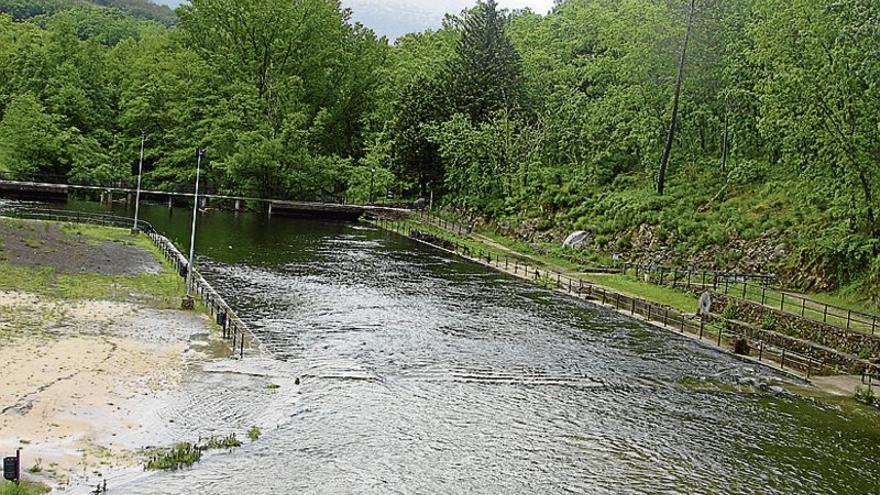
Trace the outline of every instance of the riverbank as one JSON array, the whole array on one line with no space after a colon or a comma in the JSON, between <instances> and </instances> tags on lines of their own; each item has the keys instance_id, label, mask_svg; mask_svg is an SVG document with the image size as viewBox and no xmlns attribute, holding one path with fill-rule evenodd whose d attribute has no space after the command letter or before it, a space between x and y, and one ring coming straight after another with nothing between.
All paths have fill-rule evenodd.
<instances>
[{"instance_id":1,"label":"riverbank","mask_svg":"<svg viewBox=\"0 0 880 495\"><path fill-rule=\"evenodd\" d=\"M24 478L64 491L99 484L111 472L140 466L143 447L165 445L178 439L167 431L167 421L161 418L170 398L195 377L196 364L230 351L217 339L213 323L203 314L177 310L184 288L182 280L145 236L132 236L123 229L2 218L0 224L0 337L5 343L0 349L0 362L7 362L3 393L0 397L0 452L7 456L22 448Z\"/></svg>"},{"instance_id":2,"label":"riverbank","mask_svg":"<svg viewBox=\"0 0 880 495\"><path fill-rule=\"evenodd\" d=\"M464 256L498 270L580 298L586 298L596 303L662 328L690 337L704 345L735 356L745 361L768 367L814 386L820 393L840 397L852 398L862 384L862 376L836 372L832 372L830 376L814 376L827 365L812 358L812 353L800 354L797 350L771 343L765 336L744 341L746 352L737 351L739 330L732 332L731 323L744 328L748 325L738 321L728 323L726 318L710 318L705 322L697 316L698 300L694 294L632 278L624 274L583 272L583 267L568 260L562 260L552 255L539 255L528 249L516 249L517 242L494 235L490 237L467 228L458 223L435 217L411 215L388 219L379 219L378 224L419 240ZM748 345L753 345L754 356L748 352ZM761 332L760 328L750 327Z\"/></svg>"}]
</instances>

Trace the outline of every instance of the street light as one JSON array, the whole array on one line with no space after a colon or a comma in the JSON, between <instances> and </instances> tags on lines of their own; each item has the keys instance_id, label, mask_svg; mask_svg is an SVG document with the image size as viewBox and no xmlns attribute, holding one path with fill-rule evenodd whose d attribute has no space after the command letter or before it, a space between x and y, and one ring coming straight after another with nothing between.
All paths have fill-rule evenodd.
<instances>
[{"instance_id":1,"label":"street light","mask_svg":"<svg viewBox=\"0 0 880 495\"><path fill-rule=\"evenodd\" d=\"M141 135L140 155L137 184L135 208L134 215L134 222L132 230L133 233L138 231L139 203L141 187L144 153L145 135L145 130L141 130Z\"/></svg>"},{"instance_id":2,"label":"street light","mask_svg":"<svg viewBox=\"0 0 880 495\"><path fill-rule=\"evenodd\" d=\"M369 196L369 204L373 204L373 196L374 182L375 168L371 167L370 171L371 173L370 191Z\"/></svg>"},{"instance_id":3,"label":"street light","mask_svg":"<svg viewBox=\"0 0 880 495\"><path fill-rule=\"evenodd\" d=\"M194 309L194 303L192 293L195 264L194 253L194 247L196 232L196 224L198 211L199 191L200 165L205 152L204 148L197 151L197 166L195 184L194 201L191 231L191 235L188 266L186 281L186 294L182 303L182 308L189 310Z\"/></svg>"}]
</instances>

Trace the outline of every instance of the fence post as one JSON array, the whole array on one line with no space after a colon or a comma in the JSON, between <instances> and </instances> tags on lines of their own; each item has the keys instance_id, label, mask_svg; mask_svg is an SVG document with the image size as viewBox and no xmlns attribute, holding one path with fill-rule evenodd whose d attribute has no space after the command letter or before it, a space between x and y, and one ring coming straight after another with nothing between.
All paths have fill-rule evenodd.
<instances>
[{"instance_id":1,"label":"fence post","mask_svg":"<svg viewBox=\"0 0 880 495\"><path fill-rule=\"evenodd\" d=\"M784 369L785 365L785 358L786 350L783 346L782 350L781 359L781 368Z\"/></svg>"},{"instance_id":2,"label":"fence post","mask_svg":"<svg viewBox=\"0 0 880 495\"><path fill-rule=\"evenodd\" d=\"M824 305L823 318L823 323L827 323L828 309L828 304L826 304Z\"/></svg>"},{"instance_id":3,"label":"fence post","mask_svg":"<svg viewBox=\"0 0 880 495\"><path fill-rule=\"evenodd\" d=\"M781 292L781 301L780 310L783 311L784 311L785 296L786 295L785 292Z\"/></svg>"},{"instance_id":4,"label":"fence post","mask_svg":"<svg viewBox=\"0 0 880 495\"><path fill-rule=\"evenodd\" d=\"M761 361L763 356L764 346L764 340L762 339L760 344L759 353L759 361Z\"/></svg>"},{"instance_id":5,"label":"fence post","mask_svg":"<svg viewBox=\"0 0 880 495\"><path fill-rule=\"evenodd\" d=\"M803 298L802 301L802 309L801 316L803 317L805 316L805 312L806 298Z\"/></svg>"},{"instance_id":6,"label":"fence post","mask_svg":"<svg viewBox=\"0 0 880 495\"><path fill-rule=\"evenodd\" d=\"M852 310L848 310L847 319L847 329L848 331L851 327L851 322Z\"/></svg>"},{"instance_id":7,"label":"fence post","mask_svg":"<svg viewBox=\"0 0 880 495\"><path fill-rule=\"evenodd\" d=\"M745 280L743 283L743 291L742 298L745 299L746 299L747 291L747 283Z\"/></svg>"},{"instance_id":8,"label":"fence post","mask_svg":"<svg viewBox=\"0 0 880 495\"><path fill-rule=\"evenodd\" d=\"M876 316L872 316L872 321L871 334L873 335L875 334L876 326Z\"/></svg>"},{"instance_id":9,"label":"fence post","mask_svg":"<svg viewBox=\"0 0 880 495\"><path fill-rule=\"evenodd\" d=\"M761 291L761 305L764 305L766 300L766 287L764 286L762 286Z\"/></svg>"},{"instance_id":10,"label":"fence post","mask_svg":"<svg viewBox=\"0 0 880 495\"><path fill-rule=\"evenodd\" d=\"M717 339L717 346L720 347L721 347L721 343L723 330L723 326L721 327L719 327Z\"/></svg>"}]
</instances>

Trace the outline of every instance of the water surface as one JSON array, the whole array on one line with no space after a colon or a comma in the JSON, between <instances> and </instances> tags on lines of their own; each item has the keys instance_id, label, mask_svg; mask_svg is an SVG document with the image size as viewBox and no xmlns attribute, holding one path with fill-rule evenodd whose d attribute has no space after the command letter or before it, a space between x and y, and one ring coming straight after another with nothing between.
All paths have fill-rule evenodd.
<instances>
[{"instance_id":1,"label":"water surface","mask_svg":"<svg viewBox=\"0 0 880 495\"><path fill-rule=\"evenodd\" d=\"M188 471L158 474L119 488L129 494L447 493L730 494L877 494L880 472L880 431L876 413L830 401L772 395L732 385L744 375L776 376L677 336L600 308L552 293L369 226L345 223L266 218L261 215L211 212L202 216L196 247L204 272L260 337L265 353L215 365L223 372L190 385L187 401L170 410L182 441L222 426L241 431L252 423L263 428L264 437L233 452L212 455ZM184 248L189 240L187 211L146 206L143 216ZM282 387L272 392L240 377L255 375Z\"/></svg>"}]
</instances>

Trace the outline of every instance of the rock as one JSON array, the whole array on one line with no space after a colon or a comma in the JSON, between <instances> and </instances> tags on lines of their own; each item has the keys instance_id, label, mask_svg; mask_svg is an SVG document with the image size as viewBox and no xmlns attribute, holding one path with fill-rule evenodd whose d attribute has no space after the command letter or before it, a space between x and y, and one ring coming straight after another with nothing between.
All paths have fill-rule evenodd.
<instances>
[{"instance_id":1,"label":"rock","mask_svg":"<svg viewBox=\"0 0 880 495\"><path fill-rule=\"evenodd\" d=\"M773 386L769 388L770 393L774 395L776 397L786 396L787 394L786 390L783 387L779 386Z\"/></svg>"},{"instance_id":2,"label":"rock","mask_svg":"<svg viewBox=\"0 0 880 495\"><path fill-rule=\"evenodd\" d=\"M301 381L299 377L296 377L294 383L296 385L300 385Z\"/></svg>"},{"instance_id":3,"label":"rock","mask_svg":"<svg viewBox=\"0 0 880 495\"><path fill-rule=\"evenodd\" d=\"M738 379L738 383L741 385L746 386L754 386L756 382L755 378L749 377L742 377Z\"/></svg>"},{"instance_id":4,"label":"rock","mask_svg":"<svg viewBox=\"0 0 880 495\"><path fill-rule=\"evenodd\" d=\"M574 249L580 249L589 245L592 243L592 234L588 232L584 231L576 231L569 235L564 241L563 246Z\"/></svg>"},{"instance_id":5,"label":"rock","mask_svg":"<svg viewBox=\"0 0 880 495\"><path fill-rule=\"evenodd\" d=\"M414 208L418 210L422 210L426 208L428 204L428 201L424 198L419 198L413 203Z\"/></svg>"}]
</instances>

